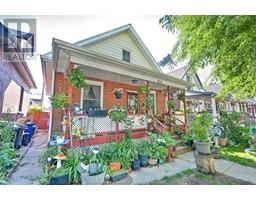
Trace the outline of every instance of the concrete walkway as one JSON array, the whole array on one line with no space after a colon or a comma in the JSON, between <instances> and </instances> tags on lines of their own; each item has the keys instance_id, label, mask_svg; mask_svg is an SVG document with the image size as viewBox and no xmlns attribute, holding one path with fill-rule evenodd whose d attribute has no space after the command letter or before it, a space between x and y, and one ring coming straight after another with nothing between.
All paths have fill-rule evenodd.
<instances>
[{"instance_id":1,"label":"concrete walkway","mask_svg":"<svg viewBox=\"0 0 256 200\"><path fill-rule=\"evenodd\" d=\"M124 179L114 183L115 184L125 184L123 185L132 184L148 184L153 181L162 179L166 176L171 176L188 169L196 168L193 152L189 152L175 158L173 162L154 167L141 168L140 170L134 171ZM215 167L217 172L227 175L231 177L256 184L256 169L249 167L244 166L228 161L220 159L215 159Z\"/></svg>"},{"instance_id":2,"label":"concrete walkway","mask_svg":"<svg viewBox=\"0 0 256 200\"><path fill-rule=\"evenodd\" d=\"M39 184L39 177L41 176L42 172L42 167L39 161L40 157L42 154L47 145L47 134L40 130L33 136L33 140L31 145L27 152L24 156L19 165L13 174L11 175L10 180L10 184L15 185L28 185L35 184L35 185Z\"/></svg>"},{"instance_id":3,"label":"concrete walkway","mask_svg":"<svg viewBox=\"0 0 256 200\"><path fill-rule=\"evenodd\" d=\"M253 183L251 184L256 184L256 169L251 167L249 167L235 163L233 162L220 159L215 159L215 165L216 171L225 175L238 179L248 182ZM195 163L193 152L189 152L185 154L179 156L179 159L186 161L190 163Z\"/></svg>"}]
</instances>

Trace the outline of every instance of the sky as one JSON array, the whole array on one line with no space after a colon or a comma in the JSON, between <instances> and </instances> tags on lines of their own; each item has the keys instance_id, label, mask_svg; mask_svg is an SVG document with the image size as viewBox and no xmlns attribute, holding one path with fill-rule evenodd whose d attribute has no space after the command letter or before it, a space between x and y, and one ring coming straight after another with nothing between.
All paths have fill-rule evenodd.
<instances>
[{"instance_id":1,"label":"sky","mask_svg":"<svg viewBox=\"0 0 256 200\"><path fill-rule=\"evenodd\" d=\"M169 53L177 40L177 36L164 30L159 23L159 19L161 16L154 15L154 16L90 16L83 15L85 16L31 16L37 19L36 49L38 54L44 54L51 51L52 38L57 38L72 43L86 38L112 29L130 23L134 28L157 62ZM27 61L29 67L37 84L37 89L32 91L33 94L40 94L42 91L43 80L41 66L40 58L38 55L35 60ZM203 82L207 76L209 69L204 70L200 70L199 74ZM163 71L168 72L169 68L164 68Z\"/></svg>"}]
</instances>

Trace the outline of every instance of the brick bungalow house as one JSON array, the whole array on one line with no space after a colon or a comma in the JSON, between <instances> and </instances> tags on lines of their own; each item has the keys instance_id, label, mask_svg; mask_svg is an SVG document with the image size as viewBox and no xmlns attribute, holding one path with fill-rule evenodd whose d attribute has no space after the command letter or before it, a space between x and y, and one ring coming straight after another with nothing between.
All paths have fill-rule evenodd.
<instances>
[{"instance_id":1,"label":"brick bungalow house","mask_svg":"<svg viewBox=\"0 0 256 200\"><path fill-rule=\"evenodd\" d=\"M171 89L184 91L190 84L187 82L163 73L155 60L134 29L131 24L128 24L78 42L73 44L63 41L54 38L52 42L52 54L51 52L41 56L42 69L46 91L46 95L50 95L64 93L68 95L69 104L79 103L82 110L90 110L95 108L91 105L95 105L102 110L108 110L115 104L116 100L113 94L114 88L123 88L124 93L119 102L120 106L128 107L132 106L136 109L130 116L134 118L135 122L133 133L133 137L143 137L147 127L147 123L139 123L140 118L146 116L143 112L142 105L146 95L138 93L138 86L147 83L151 89L150 93L154 100L154 107L153 111L155 115L162 115L167 112L166 102L170 95ZM80 116L72 116L71 123L72 128L67 130L73 132L76 126L75 122L80 120L83 127L82 131L86 136L86 140L74 141L74 145L79 144L81 145L103 143L107 141L107 137L111 137L111 134L115 132L116 126L109 118L108 116L100 117ZM72 87L69 83L66 76L70 68L79 68L87 75L87 87L83 89L77 89ZM61 118L61 111L57 109L52 109L50 117L50 127L49 133L54 132L60 124ZM122 135L123 127L119 125L119 135ZM89 134L94 134L94 138L87 137Z\"/></svg>"},{"instance_id":2,"label":"brick bungalow house","mask_svg":"<svg viewBox=\"0 0 256 200\"><path fill-rule=\"evenodd\" d=\"M7 44L7 40L17 41L17 37L21 36L15 33L17 32L9 29L0 23L0 114L8 112L15 113L20 112L24 114L27 114L29 108L30 102L29 97L30 89L36 88L36 84L30 71L25 60L21 59L18 55L20 53L24 53L22 49L19 46L17 42L15 42L16 46L13 50L8 52L9 56L16 59L10 60L6 60L4 56L6 55L4 49ZM14 33L15 34L9 34L7 33Z\"/></svg>"}]
</instances>

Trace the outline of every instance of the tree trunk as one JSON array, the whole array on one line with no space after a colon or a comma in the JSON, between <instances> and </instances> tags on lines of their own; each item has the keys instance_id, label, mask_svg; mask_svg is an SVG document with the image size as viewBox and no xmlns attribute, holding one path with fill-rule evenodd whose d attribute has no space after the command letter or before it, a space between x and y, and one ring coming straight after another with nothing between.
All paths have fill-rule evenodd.
<instances>
[{"instance_id":1,"label":"tree trunk","mask_svg":"<svg viewBox=\"0 0 256 200\"><path fill-rule=\"evenodd\" d=\"M201 154L196 151L194 151L194 156L196 164L196 168L201 172L208 174L213 174L213 176L216 172L215 168L213 155L210 154L210 155Z\"/></svg>"}]
</instances>

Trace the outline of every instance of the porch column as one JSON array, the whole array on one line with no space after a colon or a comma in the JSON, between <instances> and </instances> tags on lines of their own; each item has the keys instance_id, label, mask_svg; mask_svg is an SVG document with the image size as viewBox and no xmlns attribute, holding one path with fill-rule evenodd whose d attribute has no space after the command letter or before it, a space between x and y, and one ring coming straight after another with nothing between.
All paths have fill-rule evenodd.
<instances>
[{"instance_id":1,"label":"porch column","mask_svg":"<svg viewBox=\"0 0 256 200\"><path fill-rule=\"evenodd\" d=\"M186 102L185 93L185 89L183 89L184 101L183 99L184 111L184 118L185 124L186 125L187 125L187 115ZM186 127L185 125L185 132L186 131L187 133L186 128Z\"/></svg>"},{"instance_id":2,"label":"porch column","mask_svg":"<svg viewBox=\"0 0 256 200\"><path fill-rule=\"evenodd\" d=\"M217 121L217 115L216 106L216 102L214 97L212 97L211 100L212 107L212 111L213 123L216 123Z\"/></svg>"},{"instance_id":3,"label":"porch column","mask_svg":"<svg viewBox=\"0 0 256 200\"><path fill-rule=\"evenodd\" d=\"M241 112L242 111L241 102L239 100L239 112Z\"/></svg>"},{"instance_id":4,"label":"porch column","mask_svg":"<svg viewBox=\"0 0 256 200\"><path fill-rule=\"evenodd\" d=\"M171 87L167 86L167 101L171 100L170 99L170 88ZM168 116L170 114L170 110L167 105L168 112Z\"/></svg>"},{"instance_id":5,"label":"porch column","mask_svg":"<svg viewBox=\"0 0 256 200\"><path fill-rule=\"evenodd\" d=\"M168 104L167 106L168 112L168 116L167 116L169 121L168 126L169 124L169 131L171 129L171 125L170 121L171 119L170 114L171 116L171 111L168 107ZM170 98L170 88L171 87L167 86L167 99L169 102Z\"/></svg>"},{"instance_id":6,"label":"porch column","mask_svg":"<svg viewBox=\"0 0 256 200\"><path fill-rule=\"evenodd\" d=\"M252 103L252 111L253 117L255 117L254 106Z\"/></svg>"}]
</instances>

